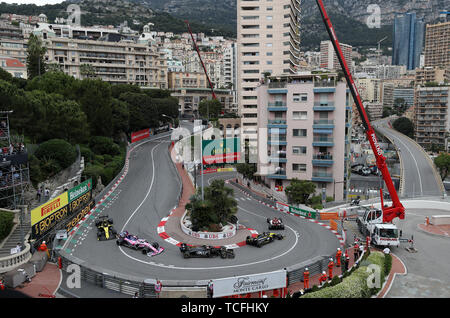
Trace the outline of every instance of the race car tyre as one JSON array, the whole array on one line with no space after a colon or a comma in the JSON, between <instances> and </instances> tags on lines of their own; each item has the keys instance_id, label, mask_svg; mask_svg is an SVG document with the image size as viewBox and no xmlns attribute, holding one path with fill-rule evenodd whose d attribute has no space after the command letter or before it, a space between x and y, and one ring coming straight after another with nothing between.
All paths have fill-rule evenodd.
<instances>
[{"instance_id":1,"label":"race car tyre","mask_svg":"<svg viewBox=\"0 0 450 318\"><path fill-rule=\"evenodd\" d=\"M267 223L271 224L270 223L270 218L267 218Z\"/></svg>"},{"instance_id":2,"label":"race car tyre","mask_svg":"<svg viewBox=\"0 0 450 318\"><path fill-rule=\"evenodd\" d=\"M155 249L159 249L159 244L157 242L153 242L152 245Z\"/></svg>"},{"instance_id":3,"label":"race car tyre","mask_svg":"<svg viewBox=\"0 0 450 318\"><path fill-rule=\"evenodd\" d=\"M186 259L191 257L190 256L189 251L188 253L187 251L183 253L183 257Z\"/></svg>"},{"instance_id":4,"label":"race car tyre","mask_svg":"<svg viewBox=\"0 0 450 318\"><path fill-rule=\"evenodd\" d=\"M113 224L113 220L112 219L108 219L108 222L112 225Z\"/></svg>"}]
</instances>

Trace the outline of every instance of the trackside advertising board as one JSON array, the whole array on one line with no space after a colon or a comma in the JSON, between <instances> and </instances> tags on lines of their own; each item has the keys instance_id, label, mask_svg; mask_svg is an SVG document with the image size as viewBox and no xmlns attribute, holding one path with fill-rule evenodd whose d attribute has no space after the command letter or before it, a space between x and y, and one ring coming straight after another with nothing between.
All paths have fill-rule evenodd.
<instances>
[{"instance_id":1,"label":"trackside advertising board","mask_svg":"<svg viewBox=\"0 0 450 318\"><path fill-rule=\"evenodd\" d=\"M64 221L83 210L84 211L87 206L91 206L93 201L92 194L92 180L90 179L85 181L55 198L32 210L31 214L32 236L35 239L39 239L59 224Z\"/></svg>"},{"instance_id":2,"label":"trackside advertising board","mask_svg":"<svg viewBox=\"0 0 450 318\"><path fill-rule=\"evenodd\" d=\"M294 214L302 216L302 217L315 219L316 217L316 212L314 211L310 211L294 207L290 206L288 211Z\"/></svg>"},{"instance_id":3,"label":"trackside advertising board","mask_svg":"<svg viewBox=\"0 0 450 318\"><path fill-rule=\"evenodd\" d=\"M277 271L252 275L247 275L213 280L213 297L219 297L242 294L251 293L280 288L285 288L287 283L286 280L286 269Z\"/></svg>"},{"instance_id":4,"label":"trackside advertising board","mask_svg":"<svg viewBox=\"0 0 450 318\"><path fill-rule=\"evenodd\" d=\"M68 191L68 198L69 202L71 202L75 200L85 194L91 190L92 190L92 179L89 179L85 181L74 187Z\"/></svg>"},{"instance_id":5,"label":"trackside advertising board","mask_svg":"<svg viewBox=\"0 0 450 318\"><path fill-rule=\"evenodd\" d=\"M150 137L150 129L145 129L140 131L134 132L131 135L131 143L133 143L149 137Z\"/></svg>"},{"instance_id":6,"label":"trackside advertising board","mask_svg":"<svg viewBox=\"0 0 450 318\"><path fill-rule=\"evenodd\" d=\"M225 138L227 139L205 140L202 141L203 153L203 164L233 163L235 163L239 161L241 157L241 149L240 138Z\"/></svg>"},{"instance_id":7,"label":"trackside advertising board","mask_svg":"<svg viewBox=\"0 0 450 318\"><path fill-rule=\"evenodd\" d=\"M65 192L64 193L53 199L48 201L40 206L36 208L31 211L31 224L32 226L51 215L55 212L64 207L68 204L68 194L69 193Z\"/></svg>"}]
</instances>

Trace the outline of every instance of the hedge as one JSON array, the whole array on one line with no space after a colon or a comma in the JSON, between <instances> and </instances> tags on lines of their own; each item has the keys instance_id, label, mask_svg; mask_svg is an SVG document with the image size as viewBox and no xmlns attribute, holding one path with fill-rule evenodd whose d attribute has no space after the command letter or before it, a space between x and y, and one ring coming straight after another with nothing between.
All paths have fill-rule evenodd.
<instances>
[{"instance_id":1,"label":"hedge","mask_svg":"<svg viewBox=\"0 0 450 318\"><path fill-rule=\"evenodd\" d=\"M61 139L53 139L42 143L36 150L35 155L40 161L45 160L53 159L63 170L69 166L76 161L77 153L75 147L66 141Z\"/></svg>"},{"instance_id":2,"label":"hedge","mask_svg":"<svg viewBox=\"0 0 450 318\"><path fill-rule=\"evenodd\" d=\"M12 228L14 224L13 219L14 221L14 213L2 211L0 211L0 241L7 237L11 231Z\"/></svg>"},{"instance_id":3,"label":"hedge","mask_svg":"<svg viewBox=\"0 0 450 318\"><path fill-rule=\"evenodd\" d=\"M367 282L369 275L371 275L371 271L367 272L367 268L371 263L380 266L381 281L380 282L382 287L386 274L386 270L389 273L385 267L385 255L381 252L371 252L367 258L361 262L359 267L350 275L342 279L342 282L334 286L324 287L321 288L317 291L309 292L302 296L302 298L368 298L378 292L380 288L369 288Z\"/></svg>"}]
</instances>

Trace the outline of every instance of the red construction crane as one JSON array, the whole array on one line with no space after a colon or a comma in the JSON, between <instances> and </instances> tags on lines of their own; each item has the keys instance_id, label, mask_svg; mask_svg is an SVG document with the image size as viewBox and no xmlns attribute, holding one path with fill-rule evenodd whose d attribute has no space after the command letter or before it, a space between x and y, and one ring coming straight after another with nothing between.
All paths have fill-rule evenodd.
<instances>
[{"instance_id":1,"label":"red construction crane","mask_svg":"<svg viewBox=\"0 0 450 318\"><path fill-rule=\"evenodd\" d=\"M195 39L194 38L189 22L186 19L185 23L187 24L188 30L191 36L195 49L196 50L200 61L203 68L204 72L206 76L211 90L213 99L217 99L217 98L214 91L214 87L209 77L205 66L201 57L200 51L199 50Z\"/></svg>"},{"instance_id":2,"label":"red construction crane","mask_svg":"<svg viewBox=\"0 0 450 318\"><path fill-rule=\"evenodd\" d=\"M383 210L383 222L389 223L396 217L404 220L405 214L405 209L400 201L386 164L386 159L383 155L381 148L377 140L375 132L369 121L368 117L355 84L344 57L338 40L335 31L327 13L322 0L316 0L318 6L331 41L335 50L354 101L360 114L365 130L365 132L369 141L376 159L377 166L381 173L392 200L392 206L384 206L382 189L380 189L382 212Z\"/></svg>"}]
</instances>

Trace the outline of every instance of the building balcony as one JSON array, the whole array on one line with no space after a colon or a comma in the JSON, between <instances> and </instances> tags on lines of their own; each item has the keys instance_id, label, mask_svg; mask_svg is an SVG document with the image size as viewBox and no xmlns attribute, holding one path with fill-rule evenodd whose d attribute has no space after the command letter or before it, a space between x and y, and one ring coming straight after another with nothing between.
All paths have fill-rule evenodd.
<instances>
[{"instance_id":1,"label":"building balcony","mask_svg":"<svg viewBox=\"0 0 450 318\"><path fill-rule=\"evenodd\" d=\"M318 120L314 120L313 125L313 129L334 129L335 125L334 124L334 120L329 120L323 119L325 120L320 119Z\"/></svg>"},{"instance_id":2,"label":"building balcony","mask_svg":"<svg viewBox=\"0 0 450 318\"><path fill-rule=\"evenodd\" d=\"M315 147L333 147L334 145L334 139L329 137L314 137L312 145Z\"/></svg>"},{"instance_id":3,"label":"building balcony","mask_svg":"<svg viewBox=\"0 0 450 318\"><path fill-rule=\"evenodd\" d=\"M287 121L285 120L268 120L268 128L287 128Z\"/></svg>"},{"instance_id":4,"label":"building balcony","mask_svg":"<svg viewBox=\"0 0 450 318\"><path fill-rule=\"evenodd\" d=\"M316 154L318 155L313 155L312 165L314 166L325 167L329 167L333 165L334 163L333 156L331 155L322 155Z\"/></svg>"},{"instance_id":5,"label":"building balcony","mask_svg":"<svg viewBox=\"0 0 450 318\"><path fill-rule=\"evenodd\" d=\"M287 163L287 159L284 157L284 158L280 156L281 157L269 157L269 163Z\"/></svg>"},{"instance_id":6,"label":"building balcony","mask_svg":"<svg viewBox=\"0 0 450 318\"><path fill-rule=\"evenodd\" d=\"M335 93L335 87L315 87L313 90L314 93Z\"/></svg>"},{"instance_id":7,"label":"building balcony","mask_svg":"<svg viewBox=\"0 0 450 318\"><path fill-rule=\"evenodd\" d=\"M268 86L269 86L268 91L267 89L268 94L287 94L288 92L288 91L286 87L287 83L285 82L270 82Z\"/></svg>"},{"instance_id":8,"label":"building balcony","mask_svg":"<svg viewBox=\"0 0 450 318\"><path fill-rule=\"evenodd\" d=\"M268 111L275 111L273 112L282 111L287 111L287 104L284 102L269 102L268 105Z\"/></svg>"},{"instance_id":9,"label":"building balcony","mask_svg":"<svg viewBox=\"0 0 450 318\"><path fill-rule=\"evenodd\" d=\"M316 111L334 111L335 109L334 102L315 102L314 105L313 110Z\"/></svg>"},{"instance_id":10,"label":"building balcony","mask_svg":"<svg viewBox=\"0 0 450 318\"><path fill-rule=\"evenodd\" d=\"M316 182L334 182L333 174L332 173L320 172L313 172L311 181Z\"/></svg>"},{"instance_id":11,"label":"building balcony","mask_svg":"<svg viewBox=\"0 0 450 318\"><path fill-rule=\"evenodd\" d=\"M285 170L281 170L277 172L276 173L267 175L267 178L274 179L287 179L286 172Z\"/></svg>"}]
</instances>

